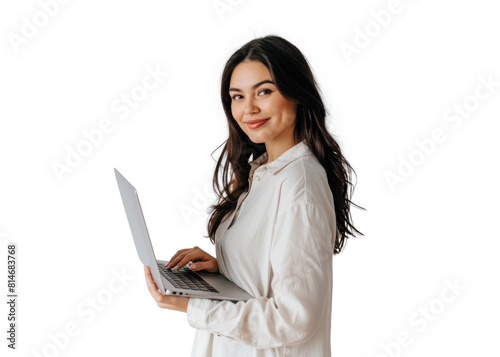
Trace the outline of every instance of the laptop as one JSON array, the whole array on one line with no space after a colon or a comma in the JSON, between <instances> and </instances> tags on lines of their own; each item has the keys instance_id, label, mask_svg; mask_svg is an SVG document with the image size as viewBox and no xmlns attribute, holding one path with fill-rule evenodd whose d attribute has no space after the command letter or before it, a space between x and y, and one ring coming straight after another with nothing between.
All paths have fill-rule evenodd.
<instances>
[{"instance_id":1,"label":"laptop","mask_svg":"<svg viewBox=\"0 0 500 357\"><path fill-rule=\"evenodd\" d=\"M158 288L159 292L165 295L173 295L221 300L241 301L245 301L253 297L221 274L202 271L195 272L189 269L188 264L177 271L165 268L168 261L156 259L149 235L137 192L137 191L123 175L115 168L114 170L122 200L137 252L142 263L150 268L154 280Z\"/></svg>"}]
</instances>

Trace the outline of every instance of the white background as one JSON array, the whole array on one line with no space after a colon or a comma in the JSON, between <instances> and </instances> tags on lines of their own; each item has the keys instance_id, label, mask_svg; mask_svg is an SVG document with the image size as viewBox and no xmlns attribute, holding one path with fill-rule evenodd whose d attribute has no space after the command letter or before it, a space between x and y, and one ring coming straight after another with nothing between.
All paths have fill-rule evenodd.
<instances>
[{"instance_id":1,"label":"white background","mask_svg":"<svg viewBox=\"0 0 500 357\"><path fill-rule=\"evenodd\" d=\"M500 289L498 282L498 169L498 118L500 111L500 23L493 1L401 1L382 27L374 18L392 9L389 1L219 1L231 8L219 16L212 1L69 1L64 5L46 0L1 2L0 133L0 291L3 301L7 299L6 243L15 242L18 247L17 351L6 348L7 304L0 304L1 356L56 356L122 355L189 356L194 335L185 314L159 309L146 288L142 265L137 257L112 170L116 166L138 189L157 257L168 259L179 249L197 245L213 253L206 229L208 206L212 203L211 180L220 149L212 153L228 137L227 125L219 97L220 74L226 61L233 52L252 38L276 33L294 43L309 59L330 112L329 129L338 139L358 178L353 200L368 210L353 209L354 223L366 236L349 240L344 252L334 257L332 351L334 356L449 356L498 355ZM94 131L106 117L114 128L59 180L53 168L54 162L66 165L67 152L86 141L83 131ZM111 107L123 95L138 93L149 66L169 74L124 116ZM114 282L113 271L130 276L124 284L114 283L119 292L109 293L108 284ZM349 56L341 48L361 42L361 32L369 37ZM60 333L70 324L77 328L78 334L65 340ZM497 86L479 89L481 100L474 95L482 80L495 82ZM442 130L441 142L429 143L434 130ZM402 181L390 185L386 175L398 175ZM402 168L401 160L413 160L413 170ZM53 348L51 336L59 336L60 349ZM88 305L92 298L102 299L97 309ZM466 105L469 110L457 117L456 108ZM416 142L426 143L425 153ZM449 284L458 284L454 294Z\"/></svg>"}]
</instances>

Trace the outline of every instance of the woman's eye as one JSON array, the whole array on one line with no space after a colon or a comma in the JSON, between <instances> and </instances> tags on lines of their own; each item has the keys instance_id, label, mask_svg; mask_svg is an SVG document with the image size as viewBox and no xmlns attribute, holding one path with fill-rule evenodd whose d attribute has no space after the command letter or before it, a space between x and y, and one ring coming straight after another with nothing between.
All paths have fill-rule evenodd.
<instances>
[{"instance_id":1,"label":"woman's eye","mask_svg":"<svg viewBox=\"0 0 500 357\"><path fill-rule=\"evenodd\" d=\"M259 95L264 94L262 95L269 94L272 92L272 91L268 89L263 89L258 92ZM234 100L239 100L243 98L242 95L237 94L230 97Z\"/></svg>"}]
</instances>

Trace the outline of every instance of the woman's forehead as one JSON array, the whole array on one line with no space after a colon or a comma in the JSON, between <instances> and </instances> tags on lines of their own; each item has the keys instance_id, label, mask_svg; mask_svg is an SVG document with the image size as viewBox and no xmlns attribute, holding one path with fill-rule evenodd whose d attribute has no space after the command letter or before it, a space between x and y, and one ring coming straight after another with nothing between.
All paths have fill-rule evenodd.
<instances>
[{"instance_id":1,"label":"woman's forehead","mask_svg":"<svg viewBox=\"0 0 500 357\"><path fill-rule=\"evenodd\" d=\"M242 62L237 65L233 71L230 81L230 87L236 87L240 89L244 89L251 88L255 84L264 80L272 80L271 74L268 69L265 65L258 61L250 61L248 62Z\"/></svg>"}]
</instances>

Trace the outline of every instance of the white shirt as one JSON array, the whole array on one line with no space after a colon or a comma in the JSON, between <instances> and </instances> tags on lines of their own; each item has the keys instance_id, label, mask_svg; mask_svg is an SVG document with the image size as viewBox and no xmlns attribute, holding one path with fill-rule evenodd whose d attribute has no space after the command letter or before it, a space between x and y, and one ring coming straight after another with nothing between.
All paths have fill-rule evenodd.
<instances>
[{"instance_id":1,"label":"white shirt","mask_svg":"<svg viewBox=\"0 0 500 357\"><path fill-rule=\"evenodd\" d=\"M219 271L254 297L246 302L234 302L195 298L190 299L187 310L187 319L191 326L197 329L191 357L242 357L299 356L324 357L331 356L330 334L331 329L332 281L332 261L336 230L336 222L332 194L329 187L325 170L303 140L267 165L259 165L267 159L267 152L250 162L249 190L239 197L237 209L221 222L216 232L216 249Z\"/></svg>"}]
</instances>

